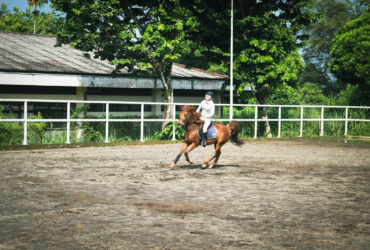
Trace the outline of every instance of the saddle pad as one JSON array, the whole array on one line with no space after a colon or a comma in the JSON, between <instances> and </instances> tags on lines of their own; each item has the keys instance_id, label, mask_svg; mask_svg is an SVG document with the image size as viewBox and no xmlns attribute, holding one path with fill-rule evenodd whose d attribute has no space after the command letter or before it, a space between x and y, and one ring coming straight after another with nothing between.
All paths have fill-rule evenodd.
<instances>
[{"instance_id":1,"label":"saddle pad","mask_svg":"<svg viewBox=\"0 0 370 250\"><path fill-rule=\"evenodd\" d=\"M207 139L213 139L217 137L217 130L215 126L213 125L212 125L208 128L207 135ZM201 138L202 138L200 133L202 132L202 128L198 130L198 137Z\"/></svg>"}]
</instances>

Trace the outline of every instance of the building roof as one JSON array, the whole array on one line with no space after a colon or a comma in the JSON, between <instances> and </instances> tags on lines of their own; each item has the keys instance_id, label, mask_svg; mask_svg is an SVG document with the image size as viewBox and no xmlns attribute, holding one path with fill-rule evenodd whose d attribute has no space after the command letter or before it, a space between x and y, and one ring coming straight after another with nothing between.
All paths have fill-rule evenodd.
<instances>
[{"instance_id":1,"label":"building roof","mask_svg":"<svg viewBox=\"0 0 370 250\"><path fill-rule=\"evenodd\" d=\"M0 71L15 72L55 73L66 74L80 74L103 75L110 75L115 68L107 62L92 58L91 59L84 57L83 52L66 45L59 47L53 47L56 43L56 37L52 36L33 35L29 34L16 33L0 32ZM202 70L195 68L187 68L183 65L174 63L172 70L172 77L177 78L196 78L212 80L216 80L227 79L227 76Z\"/></svg>"}]
</instances>

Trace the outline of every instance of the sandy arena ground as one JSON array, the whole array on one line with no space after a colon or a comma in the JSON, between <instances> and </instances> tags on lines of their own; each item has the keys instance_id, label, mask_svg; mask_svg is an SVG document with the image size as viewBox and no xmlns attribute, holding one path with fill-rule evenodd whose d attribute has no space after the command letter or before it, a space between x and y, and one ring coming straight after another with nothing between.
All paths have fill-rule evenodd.
<instances>
[{"instance_id":1,"label":"sandy arena ground","mask_svg":"<svg viewBox=\"0 0 370 250\"><path fill-rule=\"evenodd\" d=\"M195 149L190 155L195 165L188 165L182 156L176 170L170 170L170 164L180 150L181 144L124 146L118 147L36 150L0 152L0 249L213 249L364 249L370 249L370 146L302 140L249 141L241 149L229 143L224 148L217 168L202 170L200 165L213 151L213 147Z\"/></svg>"}]
</instances>

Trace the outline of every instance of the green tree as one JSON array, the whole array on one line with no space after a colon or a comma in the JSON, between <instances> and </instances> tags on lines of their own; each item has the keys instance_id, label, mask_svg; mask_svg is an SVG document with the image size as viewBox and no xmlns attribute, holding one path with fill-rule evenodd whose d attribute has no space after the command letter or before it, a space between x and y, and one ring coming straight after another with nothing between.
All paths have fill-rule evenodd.
<instances>
[{"instance_id":1,"label":"green tree","mask_svg":"<svg viewBox=\"0 0 370 250\"><path fill-rule=\"evenodd\" d=\"M1 4L0 9L0 31L14 32L27 33L34 33L34 15L29 8L25 11L20 11L18 7L15 7L12 12L8 9L6 4ZM52 13L41 13L36 17L38 24L36 28L36 33L44 35L55 35L62 25L64 21L64 17L54 12Z\"/></svg>"},{"instance_id":2,"label":"green tree","mask_svg":"<svg viewBox=\"0 0 370 250\"><path fill-rule=\"evenodd\" d=\"M370 98L370 10L368 10L358 18L349 22L339 29L333 40L333 46L330 53L332 60L330 64L330 68L337 78L348 84L358 85L359 89L359 98L357 98L357 104L370 104L369 96Z\"/></svg>"},{"instance_id":3,"label":"green tree","mask_svg":"<svg viewBox=\"0 0 370 250\"><path fill-rule=\"evenodd\" d=\"M234 1L234 66L235 80L241 85L239 89L241 91L245 85L253 84L257 100L261 103L265 103L268 99L268 95L281 84L285 83L293 86L297 85L298 73L303 70L303 62L297 51L308 37L301 30L312 21L312 14L303 8L307 1L253 1ZM205 0L195 7L200 24L199 28L200 32L195 35L193 41L196 45L197 50L193 53L193 57L187 57L188 63L194 64L198 61L206 62L208 69L216 70L221 73L229 74L230 26L230 1L220 0Z\"/></svg>"},{"instance_id":4,"label":"green tree","mask_svg":"<svg viewBox=\"0 0 370 250\"><path fill-rule=\"evenodd\" d=\"M235 82L240 93L246 86L252 86L254 96L258 103L269 103L269 97L282 86L295 87L298 81L298 75L303 69L303 61L297 52L307 37L302 31L313 19L312 14L303 7L308 2L303 0L289 1L260 1L251 0L247 1L234 1L234 70ZM220 73L229 74L230 26L230 1L216 0L203 0L197 9L200 22L200 34L196 36L194 42L199 44L196 58L185 58L190 62L195 61L208 62L208 69L215 70ZM258 112L265 117L265 109Z\"/></svg>"},{"instance_id":5,"label":"green tree","mask_svg":"<svg viewBox=\"0 0 370 250\"><path fill-rule=\"evenodd\" d=\"M325 93L328 95L336 95L344 86L342 82L337 80L329 71L328 64L331 60L330 53L333 39L337 30L347 22L356 18L364 12L370 2L369 0L311 0L304 8L316 15L317 17L316 21L306 27L305 31L310 35L310 38L302 51L305 64L305 69L301 76L301 82L315 82L325 87Z\"/></svg>"},{"instance_id":6,"label":"green tree","mask_svg":"<svg viewBox=\"0 0 370 250\"><path fill-rule=\"evenodd\" d=\"M34 8L33 14L34 16L34 27L33 34L36 34L37 18L38 14L39 16L39 11L37 9L38 7L42 7L44 4L48 3L48 0L27 0L29 7L30 8Z\"/></svg>"},{"instance_id":7,"label":"green tree","mask_svg":"<svg viewBox=\"0 0 370 250\"><path fill-rule=\"evenodd\" d=\"M133 1L103 0L91 1L77 0L73 1L65 0L52 0L53 7L67 14L64 28L58 35L58 45L71 43L76 48L86 52L93 52L95 57L109 61L116 65L117 70L127 67L131 73L142 71L149 72L151 76L155 76L160 78L164 88L165 99L169 103L173 103L173 88L171 80L171 72L173 62L189 51L188 43L189 33L197 31L198 23L194 15L182 5L182 1L176 0L163 1L161 0ZM165 118L171 118L173 113L170 104L165 113Z\"/></svg>"},{"instance_id":8,"label":"green tree","mask_svg":"<svg viewBox=\"0 0 370 250\"><path fill-rule=\"evenodd\" d=\"M327 105L328 103L328 99L323 93L322 89L320 89L320 87L317 83L305 82L302 87L299 88L300 98L301 96L300 104L307 104L311 105L316 104L320 104Z\"/></svg>"}]
</instances>

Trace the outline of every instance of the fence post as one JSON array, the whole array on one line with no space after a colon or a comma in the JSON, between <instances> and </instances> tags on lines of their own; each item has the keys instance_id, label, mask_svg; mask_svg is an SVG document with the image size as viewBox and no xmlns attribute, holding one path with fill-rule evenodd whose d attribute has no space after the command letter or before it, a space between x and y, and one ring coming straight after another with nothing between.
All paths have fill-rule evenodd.
<instances>
[{"instance_id":1,"label":"fence post","mask_svg":"<svg viewBox=\"0 0 370 250\"><path fill-rule=\"evenodd\" d=\"M140 141L143 142L144 142L144 104L141 104L141 126Z\"/></svg>"},{"instance_id":2,"label":"fence post","mask_svg":"<svg viewBox=\"0 0 370 250\"><path fill-rule=\"evenodd\" d=\"M254 137L255 138L257 138L257 126L258 112L258 107L256 104L255 109L255 122L254 120L255 124Z\"/></svg>"},{"instance_id":3,"label":"fence post","mask_svg":"<svg viewBox=\"0 0 370 250\"><path fill-rule=\"evenodd\" d=\"M322 105L321 110L321 123L320 136L323 136L324 134L324 108Z\"/></svg>"},{"instance_id":4,"label":"fence post","mask_svg":"<svg viewBox=\"0 0 370 250\"><path fill-rule=\"evenodd\" d=\"M175 132L177 131L175 131L176 127L175 129L176 123L175 124L176 118L176 104L173 104L173 121L174 119L173 126L173 130L172 141L175 141L176 140L176 136Z\"/></svg>"},{"instance_id":5,"label":"fence post","mask_svg":"<svg viewBox=\"0 0 370 250\"><path fill-rule=\"evenodd\" d=\"M28 109L27 104L28 104L26 100L24 103L24 138L23 145L27 145L27 130L28 124L27 119L28 119L27 115L28 117L28 111L27 113Z\"/></svg>"},{"instance_id":6,"label":"fence post","mask_svg":"<svg viewBox=\"0 0 370 250\"><path fill-rule=\"evenodd\" d=\"M66 142L68 144L70 144L70 102L68 102L67 105L67 127Z\"/></svg>"},{"instance_id":7,"label":"fence post","mask_svg":"<svg viewBox=\"0 0 370 250\"><path fill-rule=\"evenodd\" d=\"M233 118L233 106L231 103L230 105L229 108L230 106L229 111L229 119L230 121L228 122L231 122Z\"/></svg>"},{"instance_id":8,"label":"fence post","mask_svg":"<svg viewBox=\"0 0 370 250\"><path fill-rule=\"evenodd\" d=\"M106 124L105 139L105 143L108 143L109 141L109 104L107 101L106 106Z\"/></svg>"},{"instance_id":9,"label":"fence post","mask_svg":"<svg viewBox=\"0 0 370 250\"><path fill-rule=\"evenodd\" d=\"M345 131L344 135L347 136L348 128L348 107L346 107L345 110Z\"/></svg>"},{"instance_id":10,"label":"fence post","mask_svg":"<svg viewBox=\"0 0 370 250\"><path fill-rule=\"evenodd\" d=\"M305 107L301 106L300 121L300 137L304 136L303 135L303 116L304 108Z\"/></svg>"},{"instance_id":11,"label":"fence post","mask_svg":"<svg viewBox=\"0 0 370 250\"><path fill-rule=\"evenodd\" d=\"M279 106L278 113L278 134L277 138L280 138L281 134L281 106Z\"/></svg>"}]
</instances>

